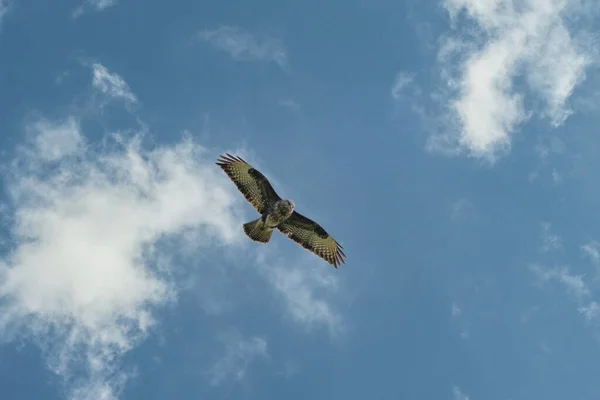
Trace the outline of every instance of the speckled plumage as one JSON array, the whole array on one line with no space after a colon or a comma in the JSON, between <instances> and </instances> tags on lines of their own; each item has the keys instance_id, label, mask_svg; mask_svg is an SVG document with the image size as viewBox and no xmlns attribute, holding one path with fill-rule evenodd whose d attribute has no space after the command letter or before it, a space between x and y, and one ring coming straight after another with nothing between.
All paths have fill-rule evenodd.
<instances>
[{"instance_id":1,"label":"speckled plumage","mask_svg":"<svg viewBox=\"0 0 600 400\"><path fill-rule=\"evenodd\" d=\"M252 240L262 243L269 243L272 231L276 229L298 244L325 260L336 268L341 264L345 263L345 255L342 251L343 247L328 234L319 224L296 212L294 203L289 200L284 200L279 197L265 176L241 158L226 154L226 156L220 156L216 163L228 176L248 201L262 215L258 219L244 224L244 231Z\"/></svg>"}]
</instances>

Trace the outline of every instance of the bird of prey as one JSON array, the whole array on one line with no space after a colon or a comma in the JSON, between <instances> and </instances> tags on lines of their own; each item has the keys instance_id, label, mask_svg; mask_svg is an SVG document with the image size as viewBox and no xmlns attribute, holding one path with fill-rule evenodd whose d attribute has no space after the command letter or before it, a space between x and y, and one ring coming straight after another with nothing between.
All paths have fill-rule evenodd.
<instances>
[{"instance_id":1,"label":"bird of prey","mask_svg":"<svg viewBox=\"0 0 600 400\"><path fill-rule=\"evenodd\" d=\"M325 260L337 269L340 264L344 264L346 255L342 251L343 247L328 234L320 225L295 211L294 201L281 199L265 176L241 158L226 153L226 156L220 156L216 162L233 182L246 199L261 215L258 219L243 224L243 230L250 239L262 243L268 243L275 228L298 244Z\"/></svg>"}]
</instances>

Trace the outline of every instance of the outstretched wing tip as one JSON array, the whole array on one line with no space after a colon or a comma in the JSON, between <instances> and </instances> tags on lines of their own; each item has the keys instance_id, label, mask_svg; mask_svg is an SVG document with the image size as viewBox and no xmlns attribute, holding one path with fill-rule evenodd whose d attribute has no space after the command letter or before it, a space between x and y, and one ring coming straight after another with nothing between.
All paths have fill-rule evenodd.
<instances>
[{"instance_id":1,"label":"outstretched wing tip","mask_svg":"<svg viewBox=\"0 0 600 400\"><path fill-rule=\"evenodd\" d=\"M335 255L335 261L334 266L336 269L340 266L345 264L345 260L346 256L342 250L341 251L341 246L338 244Z\"/></svg>"},{"instance_id":2,"label":"outstretched wing tip","mask_svg":"<svg viewBox=\"0 0 600 400\"><path fill-rule=\"evenodd\" d=\"M234 156L229 153L225 153L225 155L219 155L217 159L219 161L225 163L229 163L239 161L243 161L238 156Z\"/></svg>"},{"instance_id":3,"label":"outstretched wing tip","mask_svg":"<svg viewBox=\"0 0 600 400\"><path fill-rule=\"evenodd\" d=\"M239 156L235 155L235 156L231 154L226 152L225 155L220 155L218 156L216 164L222 167L232 163L239 162L249 165L246 161Z\"/></svg>"},{"instance_id":4,"label":"outstretched wing tip","mask_svg":"<svg viewBox=\"0 0 600 400\"><path fill-rule=\"evenodd\" d=\"M216 164L225 172L245 198L261 215L271 203L279 199L279 197L272 187L267 178L239 156L235 156L229 153L225 153L225 155L220 155L217 159Z\"/></svg>"}]
</instances>

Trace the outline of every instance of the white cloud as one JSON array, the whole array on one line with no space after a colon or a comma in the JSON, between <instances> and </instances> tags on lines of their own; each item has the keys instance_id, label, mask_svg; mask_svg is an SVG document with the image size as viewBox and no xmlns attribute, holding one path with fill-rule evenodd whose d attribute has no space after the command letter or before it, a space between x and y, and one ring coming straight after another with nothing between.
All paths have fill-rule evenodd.
<instances>
[{"instance_id":1,"label":"white cloud","mask_svg":"<svg viewBox=\"0 0 600 400\"><path fill-rule=\"evenodd\" d=\"M94 63L92 66L93 73L92 86L110 98L115 100L120 99L130 103L136 103L138 98L134 95L126 82L116 73L110 73L106 67L98 63Z\"/></svg>"},{"instance_id":2,"label":"white cloud","mask_svg":"<svg viewBox=\"0 0 600 400\"><path fill-rule=\"evenodd\" d=\"M267 342L263 338L255 337L244 339L237 335L230 334L228 335L222 335L221 339L225 342L226 348L224 356L216 363L210 371L210 384L214 386L219 385L230 377L236 381L240 381L245 377L249 364L258 357L265 358L269 357L267 350Z\"/></svg>"},{"instance_id":3,"label":"white cloud","mask_svg":"<svg viewBox=\"0 0 600 400\"><path fill-rule=\"evenodd\" d=\"M565 152L565 143L559 138L555 136L548 137L544 137L542 143L538 143L534 148L534 151L538 159L535 169L529 173L529 180L533 182L540 177L542 170L549 167L554 158L561 155ZM556 185L562 183L563 177L556 167L552 167L550 175L552 183Z\"/></svg>"},{"instance_id":4,"label":"white cloud","mask_svg":"<svg viewBox=\"0 0 600 400\"><path fill-rule=\"evenodd\" d=\"M331 335L336 335L343 330L342 317L328 301L332 293L336 292L338 285L337 278L332 274L329 266L312 259L312 255L302 257L302 261L294 264L282 259L275 263L267 263L266 259L272 257L272 253L266 258L262 253L258 264L264 266L261 271L267 279L285 300L286 310L294 321L308 328L320 325L327 327Z\"/></svg>"},{"instance_id":5,"label":"white cloud","mask_svg":"<svg viewBox=\"0 0 600 400\"><path fill-rule=\"evenodd\" d=\"M2 21L9 10L10 3L9 0L0 0L0 28L2 25Z\"/></svg>"},{"instance_id":6,"label":"white cloud","mask_svg":"<svg viewBox=\"0 0 600 400\"><path fill-rule=\"evenodd\" d=\"M396 75L391 91L391 96L395 99L399 99L408 86L414 81L414 75L407 72L401 71Z\"/></svg>"},{"instance_id":7,"label":"white cloud","mask_svg":"<svg viewBox=\"0 0 600 400\"><path fill-rule=\"evenodd\" d=\"M594 266L598 267L599 265L600 267L600 244L596 241L591 241L586 244L580 247L586 256L590 259Z\"/></svg>"},{"instance_id":8,"label":"white cloud","mask_svg":"<svg viewBox=\"0 0 600 400\"><path fill-rule=\"evenodd\" d=\"M463 312L456 302L453 300L451 307L451 314L455 321L453 324L458 333L461 338L465 340L469 339L470 335L468 328L468 323L463 316Z\"/></svg>"},{"instance_id":9,"label":"white cloud","mask_svg":"<svg viewBox=\"0 0 600 400\"><path fill-rule=\"evenodd\" d=\"M108 8L117 4L119 2L116 0L87 0L72 12L73 18L77 18L85 13L90 10L98 11L102 11Z\"/></svg>"},{"instance_id":10,"label":"white cloud","mask_svg":"<svg viewBox=\"0 0 600 400\"><path fill-rule=\"evenodd\" d=\"M600 315L600 305L597 301L593 301L584 306L579 307L578 310L588 321L594 319Z\"/></svg>"},{"instance_id":11,"label":"white cloud","mask_svg":"<svg viewBox=\"0 0 600 400\"><path fill-rule=\"evenodd\" d=\"M390 89L390 94L393 100L398 106L395 110L401 121L405 120L407 110L417 116L423 122L426 130L430 124L431 119L426 108L423 106L424 100L423 91L417 81L415 73L404 71L399 71L396 75L393 83Z\"/></svg>"},{"instance_id":12,"label":"white cloud","mask_svg":"<svg viewBox=\"0 0 600 400\"><path fill-rule=\"evenodd\" d=\"M534 148L539 157L543 159L550 157L552 155L558 155L562 154L565 150L565 143L560 138L556 137L551 137L546 144L539 144Z\"/></svg>"},{"instance_id":13,"label":"white cloud","mask_svg":"<svg viewBox=\"0 0 600 400\"><path fill-rule=\"evenodd\" d=\"M541 251L544 252L558 251L562 249L562 238L558 235L552 232L552 227L550 223L542 223L542 242Z\"/></svg>"},{"instance_id":14,"label":"white cloud","mask_svg":"<svg viewBox=\"0 0 600 400\"><path fill-rule=\"evenodd\" d=\"M580 301L590 295L589 287L583 279L586 275L574 275L570 274L569 269L565 267L548 268L544 269L537 265L531 265L530 269L538 278L542 284L548 281L555 281L560 283L573 295Z\"/></svg>"},{"instance_id":15,"label":"white cloud","mask_svg":"<svg viewBox=\"0 0 600 400\"><path fill-rule=\"evenodd\" d=\"M552 182L556 185L557 185L561 183L563 179L561 174L560 174L556 168L553 168L552 173Z\"/></svg>"},{"instance_id":16,"label":"white cloud","mask_svg":"<svg viewBox=\"0 0 600 400\"><path fill-rule=\"evenodd\" d=\"M253 61L272 62L278 64L281 68L285 69L288 62L287 54L283 42L280 38L268 35L261 36L253 34L239 27L231 26L223 26L216 29L201 32L197 37L211 44L215 48L228 53L234 60L241 61Z\"/></svg>"},{"instance_id":17,"label":"white cloud","mask_svg":"<svg viewBox=\"0 0 600 400\"><path fill-rule=\"evenodd\" d=\"M454 400L469 400L469 396L464 393L461 388L455 385L452 390L453 392Z\"/></svg>"},{"instance_id":18,"label":"white cloud","mask_svg":"<svg viewBox=\"0 0 600 400\"><path fill-rule=\"evenodd\" d=\"M67 118L65 123L35 123L31 130L38 133L38 139L20 153L5 181L12 207L9 218L12 222L11 235L14 245L9 254L0 259L0 332L7 340L22 334L33 339L43 350L52 371L62 376L74 399L110 399L117 395L129 374L118 368L121 357L147 337L154 324L153 310L175 298L177 292L169 273L171 266L159 239L167 237L174 238L178 246L192 230L196 248L215 243L232 244L241 239L240 229L239 202L229 184L214 167L214 158L189 138L173 145L145 151L139 135L133 138L115 137L112 145L100 148L85 145L85 139L74 119ZM80 145L70 147L62 141L67 137ZM57 140L49 147L48 139Z\"/></svg>"},{"instance_id":19,"label":"white cloud","mask_svg":"<svg viewBox=\"0 0 600 400\"><path fill-rule=\"evenodd\" d=\"M74 153L78 151L83 144L83 140L80 131L80 126L79 122L76 118L70 117L63 121L54 122L43 119L35 122L28 126L31 135L33 134L35 142L35 151L39 157L45 161L55 161Z\"/></svg>"},{"instance_id":20,"label":"white cloud","mask_svg":"<svg viewBox=\"0 0 600 400\"><path fill-rule=\"evenodd\" d=\"M538 265L530 265L529 268L536 276L539 284L543 284L549 281L554 281L560 283L574 299L576 303L578 312L589 322L597 319L600 315L600 303L597 298L596 294L597 290L597 279L589 279L586 274L575 275L570 272L570 268L566 267L543 268ZM593 240L580 247L584 255L588 257L593 265L598 268L600 255L598 242ZM522 321L527 322L530 316L523 316ZM533 310L537 312L540 308L536 306Z\"/></svg>"},{"instance_id":21,"label":"white cloud","mask_svg":"<svg viewBox=\"0 0 600 400\"><path fill-rule=\"evenodd\" d=\"M452 309L451 307L452 316L455 317L461 315L462 311L461 310L455 302L452 302Z\"/></svg>"},{"instance_id":22,"label":"white cloud","mask_svg":"<svg viewBox=\"0 0 600 400\"><path fill-rule=\"evenodd\" d=\"M524 87L528 86L532 93L543 101L541 115L547 117L554 127L562 125L572 112L567 103L574 89L585 77L585 70L592 62L592 55L573 37L583 30L575 32L567 24L567 19L588 10L581 0L525 0L516 4L511 0L444 0L454 27L463 27L464 36L444 39L438 53L443 78L452 94L448 104L458 131L457 136L448 136L448 132L431 138L430 148L457 147L467 150L473 156L486 158L493 161L499 153L510 148L512 133L537 110L526 109ZM477 24L475 30L469 22L463 23L466 17ZM523 84L517 82L517 78L523 78ZM452 67L458 62L459 69Z\"/></svg>"},{"instance_id":23,"label":"white cloud","mask_svg":"<svg viewBox=\"0 0 600 400\"><path fill-rule=\"evenodd\" d=\"M565 266L549 268L544 268L539 265L530 265L529 268L535 275L540 285L550 281L560 283L573 298L576 304L577 310L588 322L596 320L600 317L600 303L597 298L597 277L594 279L590 279L587 274L573 274L570 268ZM580 247L584 255L590 260L591 264L597 268L600 261L599 242L592 240ZM524 315L521 322L527 322L529 319L529 315ZM536 306L531 312L538 311L540 307Z\"/></svg>"}]
</instances>

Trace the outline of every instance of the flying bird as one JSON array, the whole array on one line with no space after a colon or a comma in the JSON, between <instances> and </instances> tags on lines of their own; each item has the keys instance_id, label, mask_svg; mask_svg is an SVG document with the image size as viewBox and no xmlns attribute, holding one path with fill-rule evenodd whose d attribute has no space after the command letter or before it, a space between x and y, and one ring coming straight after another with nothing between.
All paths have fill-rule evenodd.
<instances>
[{"instance_id":1,"label":"flying bird","mask_svg":"<svg viewBox=\"0 0 600 400\"><path fill-rule=\"evenodd\" d=\"M226 156L220 156L216 162L233 182L246 199L261 215L258 219L243 224L243 229L247 236L254 241L261 243L269 243L273 230L276 229L298 244L325 260L337 269L340 264L344 264L346 255L342 251L343 247L328 234L319 224L300 214L294 210L295 206L294 201L281 199L265 176L241 158L226 153Z\"/></svg>"}]
</instances>

